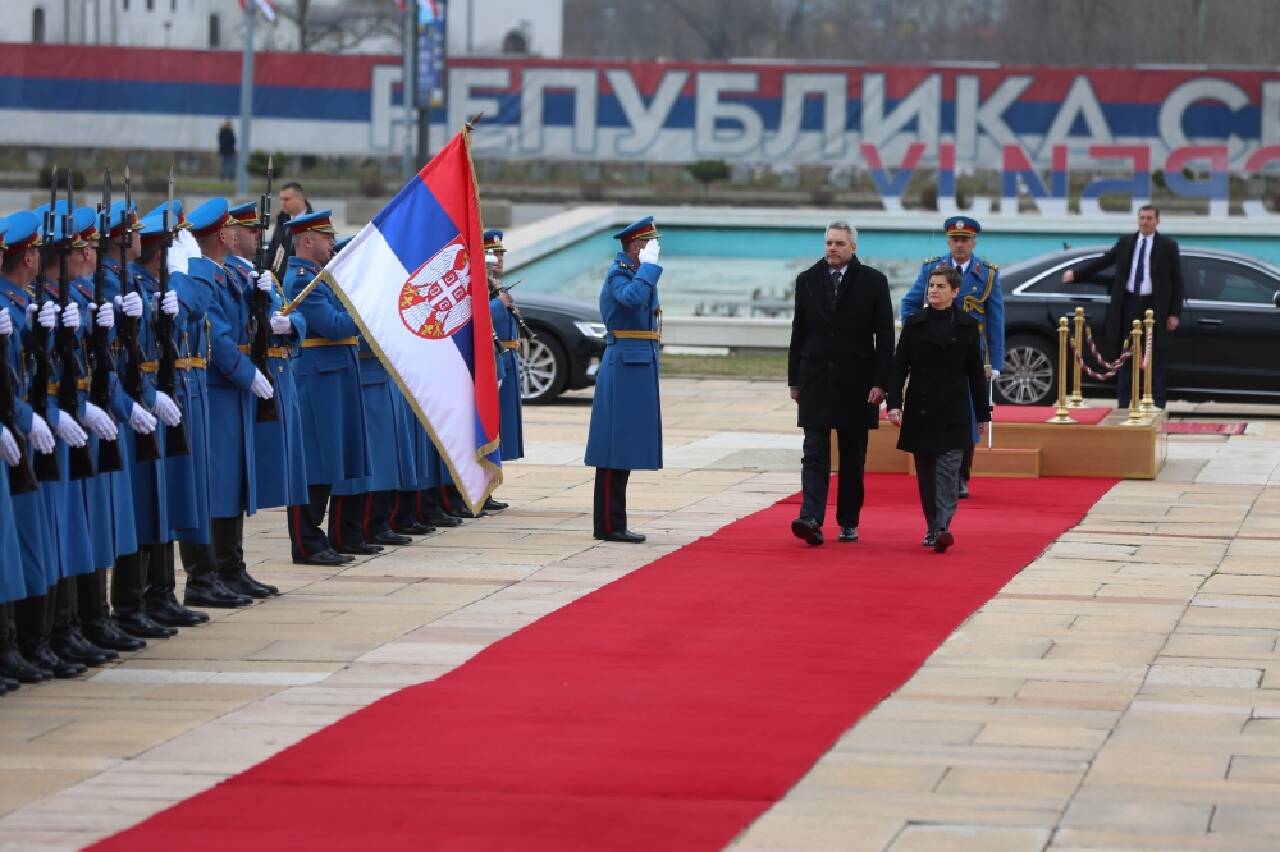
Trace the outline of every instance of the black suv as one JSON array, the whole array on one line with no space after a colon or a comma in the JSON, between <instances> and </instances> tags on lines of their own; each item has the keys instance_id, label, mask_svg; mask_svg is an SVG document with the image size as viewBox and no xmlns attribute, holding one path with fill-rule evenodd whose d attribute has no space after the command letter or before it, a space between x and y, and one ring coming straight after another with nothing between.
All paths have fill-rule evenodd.
<instances>
[{"instance_id":1,"label":"black suv","mask_svg":"<svg viewBox=\"0 0 1280 852\"><path fill-rule=\"evenodd\" d=\"M1179 329L1172 335L1166 360L1169 396L1189 399L1269 402L1280 401L1280 271L1264 262L1240 254L1208 248L1186 247L1181 252L1186 293ZM1116 269L1111 266L1087 280L1066 284L1061 281L1064 270L1106 253L1108 246L1069 249L1038 257L1000 270L1005 306L1006 359L1001 375L995 381L996 400L1007 404L1046 405L1055 402L1058 384L1058 319L1082 306L1098 347L1106 358L1116 357L1104 341L1104 321ZM1104 386L1085 377L1085 385L1096 390Z\"/></svg>"}]
</instances>

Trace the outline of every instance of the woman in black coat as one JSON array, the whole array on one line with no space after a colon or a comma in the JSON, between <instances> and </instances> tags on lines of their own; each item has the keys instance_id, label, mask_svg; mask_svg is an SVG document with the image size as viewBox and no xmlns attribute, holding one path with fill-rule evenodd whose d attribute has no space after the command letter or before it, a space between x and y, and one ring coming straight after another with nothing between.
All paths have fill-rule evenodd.
<instances>
[{"instance_id":1,"label":"woman in black coat","mask_svg":"<svg viewBox=\"0 0 1280 852\"><path fill-rule=\"evenodd\" d=\"M926 293L927 309L906 319L897 345L887 393L888 419L902 428L897 447L914 455L920 497L928 531L923 543L942 553L955 541L949 527L956 510L960 467L965 447L972 442L970 405L981 433L990 418L978 323L952 305L962 282L959 273L948 265L941 265L930 274ZM907 382L905 407L902 396Z\"/></svg>"}]
</instances>

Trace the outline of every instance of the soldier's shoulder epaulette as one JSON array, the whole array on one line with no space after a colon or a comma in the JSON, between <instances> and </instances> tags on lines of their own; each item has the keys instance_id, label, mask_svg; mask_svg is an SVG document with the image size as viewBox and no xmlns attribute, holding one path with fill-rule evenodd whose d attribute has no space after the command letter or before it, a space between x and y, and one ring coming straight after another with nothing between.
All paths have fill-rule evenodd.
<instances>
[{"instance_id":1,"label":"soldier's shoulder epaulette","mask_svg":"<svg viewBox=\"0 0 1280 852\"><path fill-rule=\"evenodd\" d=\"M88 287L82 283L76 282L75 286L78 290L86 299L93 300L94 296L93 291Z\"/></svg>"},{"instance_id":2,"label":"soldier's shoulder epaulette","mask_svg":"<svg viewBox=\"0 0 1280 852\"><path fill-rule=\"evenodd\" d=\"M18 293L10 291L5 291L4 294L14 305L21 308L25 308L26 304L26 300L21 297Z\"/></svg>"}]
</instances>

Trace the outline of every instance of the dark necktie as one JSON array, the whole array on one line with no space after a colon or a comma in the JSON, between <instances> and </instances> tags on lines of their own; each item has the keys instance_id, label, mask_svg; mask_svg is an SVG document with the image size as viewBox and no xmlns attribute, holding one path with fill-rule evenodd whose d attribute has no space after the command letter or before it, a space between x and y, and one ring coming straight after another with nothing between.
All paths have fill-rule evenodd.
<instances>
[{"instance_id":1,"label":"dark necktie","mask_svg":"<svg viewBox=\"0 0 1280 852\"><path fill-rule=\"evenodd\" d=\"M1146 243L1147 237L1144 236L1140 238L1137 250L1137 255L1135 259L1135 271L1132 292L1137 295L1142 294L1142 283L1146 276Z\"/></svg>"},{"instance_id":2,"label":"dark necktie","mask_svg":"<svg viewBox=\"0 0 1280 852\"><path fill-rule=\"evenodd\" d=\"M831 268L831 286L830 297L833 308L837 301L838 291L842 276L840 269L836 268Z\"/></svg>"}]
</instances>

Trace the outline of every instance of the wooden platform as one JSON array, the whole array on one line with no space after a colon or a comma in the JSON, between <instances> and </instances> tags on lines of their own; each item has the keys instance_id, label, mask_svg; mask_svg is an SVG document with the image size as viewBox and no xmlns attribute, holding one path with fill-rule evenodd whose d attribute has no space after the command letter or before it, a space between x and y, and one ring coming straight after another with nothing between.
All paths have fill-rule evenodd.
<instances>
[{"instance_id":1,"label":"wooden platform","mask_svg":"<svg viewBox=\"0 0 1280 852\"><path fill-rule=\"evenodd\" d=\"M1165 460L1166 438L1161 428L1165 415L1160 411L1151 423L1134 426L1124 425L1128 412L1118 408L1096 425L1025 422L996 422L993 449L987 450L985 443L975 451L974 475L1005 477L1062 476L1098 476L1153 480ZM866 470L876 472L914 472L911 456L897 449L898 429L882 420L879 429L870 433Z\"/></svg>"}]
</instances>

